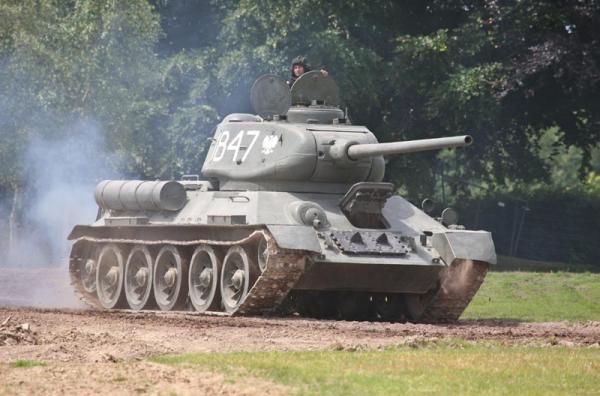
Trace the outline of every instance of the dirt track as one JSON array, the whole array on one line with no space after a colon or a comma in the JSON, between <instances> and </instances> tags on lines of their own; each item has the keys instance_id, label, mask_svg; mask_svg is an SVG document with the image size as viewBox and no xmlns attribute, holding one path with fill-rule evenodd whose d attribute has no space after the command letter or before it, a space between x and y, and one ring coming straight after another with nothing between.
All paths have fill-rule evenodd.
<instances>
[{"instance_id":1,"label":"dirt track","mask_svg":"<svg viewBox=\"0 0 600 396\"><path fill-rule=\"evenodd\" d=\"M508 343L522 343L588 345L600 343L600 322L576 323L522 323L511 321L464 321L451 325L419 325L415 324L325 321L296 318L274 318L209 316L192 313L175 313L85 310L73 295L66 279L66 271L6 269L0 272L0 324L8 318L7 327L28 323L32 330L16 345L2 345L16 340L3 341L0 335L0 363L18 359L31 359L74 362L119 361L159 354L191 352L253 351L268 350L304 350L330 348L374 348L441 338L460 338L470 340L497 340ZM17 306L27 302L38 307L61 307L61 309L23 308Z\"/></svg>"},{"instance_id":2,"label":"dirt track","mask_svg":"<svg viewBox=\"0 0 600 396\"><path fill-rule=\"evenodd\" d=\"M4 277L0 276L0 394L29 393L45 393L56 394L72 391L79 393L168 393L241 394L288 394L281 386L259 380L250 379L242 384L233 384L221 374L202 372L150 363L142 359L152 355L197 352L342 349L354 350L394 345L416 345L433 340L449 338L472 340L494 340L508 344L600 346L600 322L576 323L522 323L511 321L464 321L450 325L428 325L308 320L299 318L273 318L208 316L191 313L178 313L115 311L99 311L76 308L67 309L27 308L17 307L27 302L39 306L81 307L69 292L64 277L53 271L26 273L3 271ZM23 369L9 368L8 363L18 360L34 360L47 362L48 366ZM31 287L42 284L46 287Z\"/></svg>"},{"instance_id":3,"label":"dirt track","mask_svg":"<svg viewBox=\"0 0 600 396\"><path fill-rule=\"evenodd\" d=\"M242 383L233 382L222 374L150 363L141 359L150 355L193 352L342 349L354 350L392 345L419 345L423 342L446 338L461 338L469 340L496 340L509 344L562 345L589 345L600 346L600 322L574 324L564 323L543 323L531 324L502 321L465 321L451 325L431 325L322 321L293 318L250 318L203 316L198 314L149 312L145 313L80 310L57 310L22 308L0 308L0 338L0 394L63 394L70 391L79 394L109 393L114 394L148 393L169 394L288 394L289 390L267 381L249 378ZM25 369L10 369L7 363L22 359L49 362L48 366ZM2 327L24 336L20 341L10 340L2 342Z\"/></svg>"},{"instance_id":4,"label":"dirt track","mask_svg":"<svg viewBox=\"0 0 600 396\"><path fill-rule=\"evenodd\" d=\"M0 310L0 322L10 316L9 322L16 326L25 323L30 323L35 344L28 342L0 347L0 361L27 359L90 362L127 360L158 354L193 352L255 351L272 350L312 350L328 348L374 348L391 345L398 345L442 338L460 338L468 340L497 340L508 343L528 343L554 345L591 345L600 343L600 323L595 322L572 324L566 323L522 323L502 321L465 321L451 325L432 325L329 321L323 321L294 318L274 318L205 316L191 313L168 313L154 312L138 313L127 311L112 312L85 310L47 310L14 308Z\"/></svg>"}]
</instances>

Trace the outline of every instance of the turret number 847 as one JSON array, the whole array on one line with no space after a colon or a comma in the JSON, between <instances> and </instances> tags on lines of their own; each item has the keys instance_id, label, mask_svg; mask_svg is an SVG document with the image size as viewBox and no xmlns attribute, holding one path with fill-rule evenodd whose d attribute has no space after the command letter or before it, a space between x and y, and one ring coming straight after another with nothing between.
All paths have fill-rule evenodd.
<instances>
[{"instance_id":1,"label":"turret number 847","mask_svg":"<svg viewBox=\"0 0 600 396\"><path fill-rule=\"evenodd\" d=\"M216 146L214 149L211 161L217 162L222 160L228 151L233 151L232 162L244 162L254 146L261 132L257 130L249 130L247 131L241 130L230 140L231 135L229 131L223 130L216 141ZM243 142L248 135L251 139L249 145L242 145ZM243 155L239 159L240 151L244 151Z\"/></svg>"}]
</instances>

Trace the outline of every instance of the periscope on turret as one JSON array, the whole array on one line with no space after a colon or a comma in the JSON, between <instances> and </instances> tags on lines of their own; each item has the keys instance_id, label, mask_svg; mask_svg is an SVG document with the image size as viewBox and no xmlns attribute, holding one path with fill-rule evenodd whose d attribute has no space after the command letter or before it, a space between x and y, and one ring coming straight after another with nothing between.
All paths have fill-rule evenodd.
<instances>
[{"instance_id":1,"label":"periscope on turret","mask_svg":"<svg viewBox=\"0 0 600 396\"><path fill-rule=\"evenodd\" d=\"M203 178L191 175L180 181L104 181L97 186L95 196L101 212L93 225L76 225L69 237L73 242L69 268L75 291L90 305L106 309L118 308L175 310L192 309L202 312L220 311L230 314L298 314L321 318L435 322L457 320L479 287L490 265L497 261L490 232L472 231L432 218L395 193L393 184L382 182L386 168L383 156L468 146L474 141L469 135L380 144L368 128L350 123L338 106L338 88L332 78L317 71L303 74L291 88L279 76L265 75L256 80L251 91L251 102L257 114L229 114L217 127L201 171Z\"/></svg>"}]
</instances>

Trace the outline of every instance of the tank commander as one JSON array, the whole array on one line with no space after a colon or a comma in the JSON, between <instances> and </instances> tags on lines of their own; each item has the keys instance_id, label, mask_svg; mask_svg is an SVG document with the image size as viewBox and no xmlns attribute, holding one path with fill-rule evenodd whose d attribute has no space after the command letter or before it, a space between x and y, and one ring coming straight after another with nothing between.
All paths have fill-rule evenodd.
<instances>
[{"instance_id":1,"label":"tank commander","mask_svg":"<svg viewBox=\"0 0 600 396\"><path fill-rule=\"evenodd\" d=\"M287 82L288 86L291 88L296 80L302 75L307 72L311 71L311 68L305 56L298 56L292 61L291 72L291 78ZM323 69L319 69L323 76L327 76L328 72Z\"/></svg>"}]
</instances>

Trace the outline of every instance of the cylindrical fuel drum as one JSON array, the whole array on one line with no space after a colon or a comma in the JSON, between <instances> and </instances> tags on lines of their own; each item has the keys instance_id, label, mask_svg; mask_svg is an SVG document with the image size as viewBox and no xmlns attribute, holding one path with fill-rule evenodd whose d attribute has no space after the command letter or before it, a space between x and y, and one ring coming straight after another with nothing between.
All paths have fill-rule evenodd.
<instances>
[{"instance_id":1,"label":"cylindrical fuel drum","mask_svg":"<svg viewBox=\"0 0 600 396\"><path fill-rule=\"evenodd\" d=\"M95 193L95 200L102 209L139 211L141 210L162 211L176 211L180 209L185 205L186 199L186 194L183 185L175 181L150 181L128 180L106 180L101 182L96 186Z\"/></svg>"}]
</instances>

